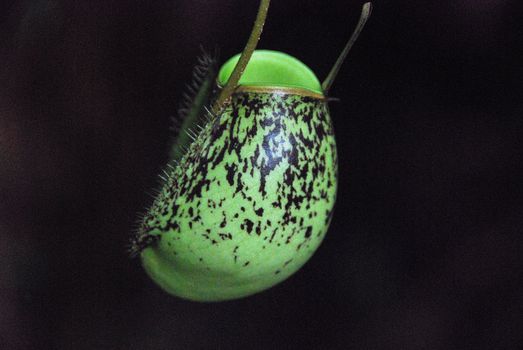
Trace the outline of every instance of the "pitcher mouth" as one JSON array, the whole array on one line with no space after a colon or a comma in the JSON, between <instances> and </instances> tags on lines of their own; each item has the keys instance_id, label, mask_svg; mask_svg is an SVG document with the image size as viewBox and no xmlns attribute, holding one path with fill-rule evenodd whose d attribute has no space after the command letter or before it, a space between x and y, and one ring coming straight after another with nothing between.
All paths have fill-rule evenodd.
<instances>
[{"instance_id":1,"label":"pitcher mouth","mask_svg":"<svg viewBox=\"0 0 523 350\"><path fill-rule=\"evenodd\" d=\"M306 94L315 97L324 96L321 84L315 74L309 67L299 60L287 54L281 52L270 50L255 50L238 83L238 89L243 89L243 91L258 91L269 92L268 89L276 90L285 93L290 90L300 95ZM220 69L217 78L218 86L224 86L227 82L235 66L239 59L240 53L229 59ZM305 89L308 93L303 92Z\"/></svg>"},{"instance_id":2,"label":"pitcher mouth","mask_svg":"<svg viewBox=\"0 0 523 350\"><path fill-rule=\"evenodd\" d=\"M271 86L244 85L240 85L235 89L234 94L243 93L247 93L251 92L256 93L261 93L281 95L294 95L299 96L308 97L320 100L327 100L326 96L320 93L306 89L297 87Z\"/></svg>"}]
</instances>

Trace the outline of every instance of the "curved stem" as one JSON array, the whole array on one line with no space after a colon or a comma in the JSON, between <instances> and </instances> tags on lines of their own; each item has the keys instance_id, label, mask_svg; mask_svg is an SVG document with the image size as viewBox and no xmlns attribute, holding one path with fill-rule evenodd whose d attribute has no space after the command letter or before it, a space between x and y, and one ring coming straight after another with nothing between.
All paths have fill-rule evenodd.
<instances>
[{"instance_id":1,"label":"curved stem","mask_svg":"<svg viewBox=\"0 0 523 350\"><path fill-rule=\"evenodd\" d=\"M224 87L220 92L212 107L212 111L216 114L220 112L224 105L229 99L235 90L242 75L256 47L261 35L267 14L270 2L270 0L261 0L260 3L257 15L252 31L245 47L232 73Z\"/></svg>"},{"instance_id":2,"label":"curved stem","mask_svg":"<svg viewBox=\"0 0 523 350\"><path fill-rule=\"evenodd\" d=\"M363 6L359 21L355 29L350 38L336 62L329 73L327 77L322 84L322 88L325 95L327 95L329 90L333 83L337 75L339 70L345 59L348 53L354 44L364 27L370 15L372 7L370 2L366 2Z\"/></svg>"}]
</instances>

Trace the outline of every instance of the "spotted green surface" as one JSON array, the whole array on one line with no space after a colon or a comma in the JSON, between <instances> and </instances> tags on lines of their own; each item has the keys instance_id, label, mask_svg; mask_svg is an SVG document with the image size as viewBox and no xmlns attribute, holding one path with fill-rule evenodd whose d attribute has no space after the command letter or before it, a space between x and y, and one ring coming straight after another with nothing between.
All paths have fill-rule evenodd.
<instances>
[{"instance_id":1,"label":"spotted green surface","mask_svg":"<svg viewBox=\"0 0 523 350\"><path fill-rule=\"evenodd\" d=\"M173 169L161 192L144 218L140 234L153 243L141 252L142 263L149 276L169 293L192 300L211 301L239 298L264 290L287 278L301 267L319 246L328 228L335 199L337 183L337 162L334 136L326 101L302 96L251 92L234 95L231 104L220 116L216 116L205 126L182 159L179 166Z\"/></svg>"}]
</instances>

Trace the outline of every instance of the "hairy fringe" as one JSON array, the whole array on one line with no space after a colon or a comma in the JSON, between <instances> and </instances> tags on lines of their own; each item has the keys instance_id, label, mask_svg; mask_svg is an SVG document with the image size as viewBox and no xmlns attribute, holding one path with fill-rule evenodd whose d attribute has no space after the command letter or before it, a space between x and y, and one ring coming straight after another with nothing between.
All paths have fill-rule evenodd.
<instances>
[{"instance_id":1,"label":"hairy fringe","mask_svg":"<svg viewBox=\"0 0 523 350\"><path fill-rule=\"evenodd\" d=\"M190 83L186 85L186 91L182 96L182 100L177 111L177 116L171 116L171 125L170 129L174 134L175 138L179 137L181 132L184 132L193 141L197 138L199 133L203 130L202 124L212 120L212 113L208 107L212 101L208 101L203 107L201 115L196 118L190 127L186 127L182 130L184 123L188 117L191 110L194 106L196 97L204 82L209 79L213 79L217 72L216 66L218 53L216 48L212 54L205 50L200 45L201 54L198 58L192 73L192 79ZM160 239L160 235L151 235L145 228L145 221L147 216L148 208L144 212L137 214L139 215L126 248L127 252L131 258L137 257L143 250L156 242ZM149 197L154 201L161 193L161 189L166 184L174 181L173 176L175 170L179 165L178 159L171 159L158 176L159 180L158 187L148 193ZM188 145L180 145L183 154L188 152Z\"/></svg>"},{"instance_id":2,"label":"hairy fringe","mask_svg":"<svg viewBox=\"0 0 523 350\"><path fill-rule=\"evenodd\" d=\"M211 75L216 74L217 64L218 50L216 49L211 53L207 51L200 45L201 55L197 58L197 62L193 69L191 82L186 85L186 90L182 95L182 99L177 110L177 116L171 116L171 125L170 130L174 132L176 137L180 132L181 127L188 114L192 107L197 94L205 80Z\"/></svg>"}]
</instances>

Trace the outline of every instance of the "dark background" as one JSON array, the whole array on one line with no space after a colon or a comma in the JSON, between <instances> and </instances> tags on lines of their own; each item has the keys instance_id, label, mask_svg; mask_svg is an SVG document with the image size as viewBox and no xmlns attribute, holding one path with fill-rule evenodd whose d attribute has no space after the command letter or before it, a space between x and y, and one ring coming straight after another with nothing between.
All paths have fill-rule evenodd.
<instances>
[{"instance_id":1,"label":"dark background","mask_svg":"<svg viewBox=\"0 0 523 350\"><path fill-rule=\"evenodd\" d=\"M219 47L223 61L242 49L257 10L257 1L234 0L210 1L1 1L0 6L0 349L127 349L292 348L343 349L521 349L523 345L523 234L523 143L523 37L521 13L516 11L517 0L376 1L372 17L346 63L331 93L342 101L330 104L338 142L340 169L339 197L332 225L324 243L306 266L283 284L247 299L213 304L192 303L167 295L148 279L138 261L127 258L125 247L137 214L151 201L146 192L157 185L157 174L166 160L170 123L201 46L210 50ZM303 60L323 79L357 22L362 1L273 1L259 47L284 51Z\"/></svg>"}]
</instances>

